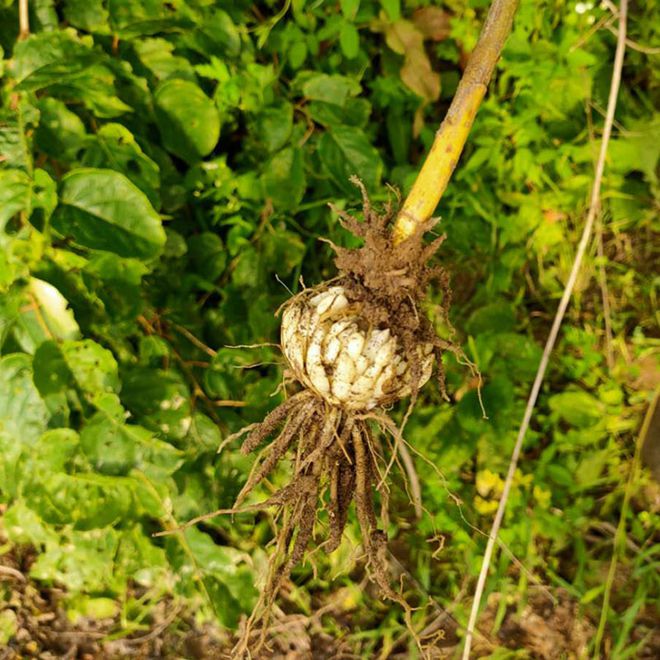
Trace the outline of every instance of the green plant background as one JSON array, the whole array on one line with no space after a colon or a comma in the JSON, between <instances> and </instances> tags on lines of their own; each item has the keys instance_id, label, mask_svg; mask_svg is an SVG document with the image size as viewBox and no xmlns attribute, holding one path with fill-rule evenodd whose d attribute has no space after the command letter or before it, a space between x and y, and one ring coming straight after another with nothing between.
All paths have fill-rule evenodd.
<instances>
[{"instance_id":1,"label":"green plant background","mask_svg":"<svg viewBox=\"0 0 660 660\"><path fill-rule=\"evenodd\" d=\"M319 237L349 244L327 202L357 210L360 196L347 177L356 173L379 204L408 189L443 117L484 16L487 0L304 2L76 0L30 2L30 37L18 41L18 3L0 2L1 89L0 132L0 485L2 552L37 549L29 576L44 587L60 586L69 616L115 617L115 636L143 630L156 603L168 598L230 630L254 602L272 531L267 516L221 517L169 537L152 537L199 514L230 506L252 463L231 445L216 454L223 438L273 409L282 375L275 311L291 292L333 276L331 252ZM392 477L392 546L409 598L420 604L432 597L462 625L531 380L575 251L590 191L609 85L617 24L608 8L592 3L523 0L514 29L453 181L438 210L447 239L438 258L452 272L453 322L467 353L481 371L487 421L481 417L475 381L466 369L448 360L451 404L429 385L405 431L416 455L426 515L417 523L399 474ZM660 124L655 110L658 59L649 51L659 16L656 1L633 4L616 125L607 160L600 229L604 254L591 247L532 423L501 535L507 549L494 564L486 589L501 596L489 633L494 640L507 612L521 609L534 583L567 590L586 622L596 625L603 605L603 587L639 427L657 380L657 276L652 273ZM360 587L363 574L355 528L341 550L296 570L288 609L305 613L338 594L344 599L347 624L325 619L326 630L362 655L386 654L405 629L400 610ZM659 594L658 489L646 474L636 483L623 521L627 537L608 620L608 643L614 658L633 657L647 641ZM606 269L611 314L605 316L598 268ZM1 642L13 639L11 620L3 618ZM427 607L414 615L420 627L434 617Z\"/></svg>"}]
</instances>

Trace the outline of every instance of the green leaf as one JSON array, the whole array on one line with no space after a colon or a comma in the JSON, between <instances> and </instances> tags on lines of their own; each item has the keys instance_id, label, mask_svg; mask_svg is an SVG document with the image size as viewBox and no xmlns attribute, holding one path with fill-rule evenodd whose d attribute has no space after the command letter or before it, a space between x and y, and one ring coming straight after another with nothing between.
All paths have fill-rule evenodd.
<instances>
[{"instance_id":1,"label":"green leaf","mask_svg":"<svg viewBox=\"0 0 660 660\"><path fill-rule=\"evenodd\" d=\"M308 51L306 43L303 41L297 41L291 45L291 46L287 53L290 66L295 70L299 69L304 63L307 57Z\"/></svg>"},{"instance_id":2,"label":"green leaf","mask_svg":"<svg viewBox=\"0 0 660 660\"><path fill-rule=\"evenodd\" d=\"M74 31L55 31L29 35L27 39L18 42L14 50L11 71L20 88L26 90L36 90L77 77L91 66L99 62L99 55L75 36Z\"/></svg>"},{"instance_id":3,"label":"green leaf","mask_svg":"<svg viewBox=\"0 0 660 660\"><path fill-rule=\"evenodd\" d=\"M80 436L80 443L82 449L91 462L95 470L108 475L126 475L136 465L138 453L138 444L151 438L151 433L145 429L137 426L127 425L103 412L97 412L85 425Z\"/></svg>"},{"instance_id":4,"label":"green leaf","mask_svg":"<svg viewBox=\"0 0 660 660\"><path fill-rule=\"evenodd\" d=\"M37 480L48 472L64 472L70 470L72 462L78 453L79 445L79 436L73 429L60 428L47 431L41 436L31 452L31 459L37 467L35 471Z\"/></svg>"},{"instance_id":5,"label":"green leaf","mask_svg":"<svg viewBox=\"0 0 660 660\"><path fill-rule=\"evenodd\" d=\"M309 100L315 100L333 104L343 106L350 97L355 96L360 93L361 89L360 84L352 78L334 74L330 75L323 73L307 73L302 84L302 91L305 97Z\"/></svg>"},{"instance_id":6,"label":"green leaf","mask_svg":"<svg viewBox=\"0 0 660 660\"><path fill-rule=\"evenodd\" d=\"M380 4L384 9L390 21L394 22L399 20L401 16L401 11L400 0L380 0Z\"/></svg>"},{"instance_id":7,"label":"green leaf","mask_svg":"<svg viewBox=\"0 0 660 660\"><path fill-rule=\"evenodd\" d=\"M188 238L188 253L192 269L209 282L215 282L225 270L227 263L227 251L220 237L216 234L209 232L204 232Z\"/></svg>"},{"instance_id":8,"label":"green leaf","mask_svg":"<svg viewBox=\"0 0 660 660\"><path fill-rule=\"evenodd\" d=\"M182 439L188 434L192 422L191 413L190 395L186 384L176 371L172 370L167 371L148 368L134 368L123 373L122 400L126 406L136 417L139 422L154 431L174 439Z\"/></svg>"},{"instance_id":9,"label":"green leaf","mask_svg":"<svg viewBox=\"0 0 660 660\"><path fill-rule=\"evenodd\" d=\"M16 214L30 208L31 180L29 176L21 170L13 169L9 170L0 170L0 231L4 232L5 224Z\"/></svg>"},{"instance_id":10,"label":"green leaf","mask_svg":"<svg viewBox=\"0 0 660 660\"><path fill-rule=\"evenodd\" d=\"M360 53L360 42L359 33L356 27L352 23L345 21L342 25L339 38L341 50L348 59L354 59Z\"/></svg>"},{"instance_id":11,"label":"green leaf","mask_svg":"<svg viewBox=\"0 0 660 660\"><path fill-rule=\"evenodd\" d=\"M40 121L35 134L35 139L40 149L52 156L59 159L65 158L75 160L76 153L84 144L86 136L85 126L79 116L70 110L62 101L51 97L47 97L39 100L38 107L40 114Z\"/></svg>"},{"instance_id":12,"label":"green leaf","mask_svg":"<svg viewBox=\"0 0 660 660\"><path fill-rule=\"evenodd\" d=\"M93 396L108 393L118 392L120 385L116 360L111 352L90 339L85 339L80 341L66 341L61 344L62 354L78 386L85 392Z\"/></svg>"},{"instance_id":13,"label":"green leaf","mask_svg":"<svg viewBox=\"0 0 660 660\"><path fill-rule=\"evenodd\" d=\"M269 234L263 238L263 256L265 261L268 265L269 270L274 270L281 276L288 275L300 264L305 253L306 248L304 243L297 234L284 230L277 231L279 232Z\"/></svg>"},{"instance_id":14,"label":"green leaf","mask_svg":"<svg viewBox=\"0 0 660 660\"><path fill-rule=\"evenodd\" d=\"M110 170L84 168L74 170L63 177L59 204L53 216L52 225L63 234L72 236L77 243L86 247L110 251L125 257L152 258L160 254L165 243L165 234L159 217L144 194L121 173Z\"/></svg>"},{"instance_id":15,"label":"green leaf","mask_svg":"<svg viewBox=\"0 0 660 660\"><path fill-rule=\"evenodd\" d=\"M33 445L46 428L49 416L48 412L32 380L32 359L28 355L16 353L0 358L0 434L15 443Z\"/></svg>"},{"instance_id":16,"label":"green leaf","mask_svg":"<svg viewBox=\"0 0 660 660\"><path fill-rule=\"evenodd\" d=\"M347 19L353 19L360 5L360 0L340 0L340 5L342 13Z\"/></svg>"},{"instance_id":17,"label":"green leaf","mask_svg":"<svg viewBox=\"0 0 660 660\"><path fill-rule=\"evenodd\" d=\"M173 30L192 27L194 23L179 12L177 5L156 0L109 0L108 5L111 26L116 33L124 39L130 39L142 35L150 35Z\"/></svg>"},{"instance_id":18,"label":"green leaf","mask_svg":"<svg viewBox=\"0 0 660 660\"><path fill-rule=\"evenodd\" d=\"M40 479L34 479L25 493L26 502L45 522L55 525L73 524L79 529L97 529L111 525L124 518L128 518L132 503L132 484L130 480L123 480L118 478L92 474L81 474L71 475L60 472L52 472L46 471Z\"/></svg>"},{"instance_id":19,"label":"green leaf","mask_svg":"<svg viewBox=\"0 0 660 660\"><path fill-rule=\"evenodd\" d=\"M120 124L114 123L108 123L101 127L97 133L94 141L90 141L80 162L83 166L95 168L107 168L122 173L138 187L149 199L154 208L158 209L160 205L160 171L158 166L152 159L145 155L130 131Z\"/></svg>"},{"instance_id":20,"label":"green leaf","mask_svg":"<svg viewBox=\"0 0 660 660\"><path fill-rule=\"evenodd\" d=\"M62 392L73 386L75 381L66 361L58 344L53 340L43 342L36 350L33 361L34 383L41 395L45 396Z\"/></svg>"},{"instance_id":21,"label":"green leaf","mask_svg":"<svg viewBox=\"0 0 660 660\"><path fill-rule=\"evenodd\" d=\"M264 195L271 200L277 210L294 210L301 203L306 187L306 179L302 154L301 150L289 147L276 154L267 164L262 179L264 190Z\"/></svg>"},{"instance_id":22,"label":"green leaf","mask_svg":"<svg viewBox=\"0 0 660 660\"><path fill-rule=\"evenodd\" d=\"M234 548L216 545L209 536L192 527L185 532L186 540L197 565L203 568L204 581L222 623L227 626L233 628L237 626L239 615L243 612L249 612L258 595L252 571L245 563L246 557Z\"/></svg>"},{"instance_id":23,"label":"green leaf","mask_svg":"<svg viewBox=\"0 0 660 660\"><path fill-rule=\"evenodd\" d=\"M52 544L45 553L40 554L30 571L32 578L52 584L60 584L73 593L82 591L95 592L103 592L125 586L126 576L115 576L113 572L114 562L118 549L120 533L112 528L106 528L102 530L74 531L66 534L58 544Z\"/></svg>"},{"instance_id":24,"label":"green leaf","mask_svg":"<svg viewBox=\"0 0 660 660\"><path fill-rule=\"evenodd\" d=\"M562 419L575 426L582 427L594 426L602 417L605 411L605 407L597 398L585 391L579 390L561 392L554 395L549 398L548 403L552 411Z\"/></svg>"},{"instance_id":25,"label":"green leaf","mask_svg":"<svg viewBox=\"0 0 660 660\"><path fill-rule=\"evenodd\" d=\"M108 12L104 5L103 0L65 0L63 12L65 17L69 24L73 26L89 32L93 32L105 34L109 33L108 20Z\"/></svg>"},{"instance_id":26,"label":"green leaf","mask_svg":"<svg viewBox=\"0 0 660 660\"><path fill-rule=\"evenodd\" d=\"M220 117L216 106L194 82L178 79L172 79L160 84L154 94L154 100L157 122L165 148L192 164L213 151L219 139L220 127Z\"/></svg>"},{"instance_id":27,"label":"green leaf","mask_svg":"<svg viewBox=\"0 0 660 660\"><path fill-rule=\"evenodd\" d=\"M174 77L183 78L194 81L195 77L193 67L187 59L173 54L175 45L165 39L159 38L146 38L133 43L141 63L159 80L163 80Z\"/></svg>"},{"instance_id":28,"label":"green leaf","mask_svg":"<svg viewBox=\"0 0 660 660\"><path fill-rule=\"evenodd\" d=\"M383 165L378 152L371 144L364 132L357 128L346 126L335 126L328 130L322 137L319 143L319 155L324 166L338 187L350 195L356 194L354 188L349 182L349 178L353 175L357 175L363 182L368 190L373 189L379 184L382 173Z\"/></svg>"},{"instance_id":29,"label":"green leaf","mask_svg":"<svg viewBox=\"0 0 660 660\"><path fill-rule=\"evenodd\" d=\"M260 113L255 123L254 131L257 138L264 143L268 152L272 153L280 149L286 144L290 137L293 129L293 106L289 103L281 105L267 108Z\"/></svg>"},{"instance_id":30,"label":"green leaf","mask_svg":"<svg viewBox=\"0 0 660 660\"><path fill-rule=\"evenodd\" d=\"M515 311L510 303L501 300L489 304L482 307L473 312L467 322L466 329L469 333L476 336L488 332L499 333L513 330L516 323Z\"/></svg>"},{"instance_id":31,"label":"green leaf","mask_svg":"<svg viewBox=\"0 0 660 660\"><path fill-rule=\"evenodd\" d=\"M338 126L343 125L364 128L367 123L372 110L370 103L366 99L360 98L352 98L347 100L343 106L319 101L311 101L308 107L311 116L316 122L326 126Z\"/></svg>"},{"instance_id":32,"label":"green leaf","mask_svg":"<svg viewBox=\"0 0 660 660\"><path fill-rule=\"evenodd\" d=\"M72 30L68 31L63 30L33 34L16 45L12 62L12 72L18 83L15 89L23 91L36 91L48 88L51 94L68 98L73 97L78 99L98 116L111 117L130 111L131 107L118 98L115 88L115 76L110 67L111 63L106 60L101 51L93 50L83 39L77 39Z\"/></svg>"}]
</instances>

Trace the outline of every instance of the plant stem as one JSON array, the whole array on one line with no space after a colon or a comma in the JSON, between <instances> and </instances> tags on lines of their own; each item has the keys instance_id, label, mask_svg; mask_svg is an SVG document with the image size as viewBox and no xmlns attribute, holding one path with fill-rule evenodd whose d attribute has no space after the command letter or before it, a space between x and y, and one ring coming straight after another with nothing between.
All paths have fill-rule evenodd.
<instances>
[{"instance_id":1,"label":"plant stem","mask_svg":"<svg viewBox=\"0 0 660 660\"><path fill-rule=\"evenodd\" d=\"M504 515L523 443L546 372L550 357L556 341L591 236L596 216L600 208L600 192L608 146L613 124L625 53L628 0L621 0L619 18L618 38L614 61L606 116L586 221L569 276L549 333L528 400L511 458L501 497L493 523L484 555L467 628L462 660L469 660L471 644L493 551Z\"/></svg>"},{"instance_id":2,"label":"plant stem","mask_svg":"<svg viewBox=\"0 0 660 660\"><path fill-rule=\"evenodd\" d=\"M28 0L19 0L18 6L19 14L19 31L18 40L24 40L30 35Z\"/></svg>"},{"instance_id":3,"label":"plant stem","mask_svg":"<svg viewBox=\"0 0 660 660\"><path fill-rule=\"evenodd\" d=\"M395 240L400 241L413 234L416 228L431 217L444 191L457 163L503 46L511 30L514 15L518 5L518 0L493 0L476 46L472 53L446 116L437 132L431 149L394 225Z\"/></svg>"}]
</instances>

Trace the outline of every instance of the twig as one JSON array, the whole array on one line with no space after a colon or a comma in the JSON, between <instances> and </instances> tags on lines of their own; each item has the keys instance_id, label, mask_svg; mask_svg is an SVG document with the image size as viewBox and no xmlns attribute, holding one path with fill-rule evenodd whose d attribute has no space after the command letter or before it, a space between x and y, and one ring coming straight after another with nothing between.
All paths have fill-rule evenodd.
<instances>
[{"instance_id":1,"label":"twig","mask_svg":"<svg viewBox=\"0 0 660 660\"><path fill-rule=\"evenodd\" d=\"M469 660L472 639L493 551L506 508L511 487L524 440L546 371L550 356L555 344L592 232L595 219L600 206L600 192L608 145L612 129L625 52L627 0L621 0L619 19L619 29L606 116L602 138L600 153L596 168L589 209L581 238L569 277L557 310L536 375L529 397L520 429L516 440L502 494L489 537L480 572L467 628L463 653L463 660Z\"/></svg>"},{"instance_id":2,"label":"twig","mask_svg":"<svg viewBox=\"0 0 660 660\"><path fill-rule=\"evenodd\" d=\"M217 351L216 351L205 344L186 328L174 322L169 321L169 325L172 327L178 332L187 338L190 342L209 356L214 357L217 355Z\"/></svg>"},{"instance_id":3,"label":"twig","mask_svg":"<svg viewBox=\"0 0 660 660\"><path fill-rule=\"evenodd\" d=\"M614 537L613 550L605 586L599 623L594 643L594 657L599 658L599 651L606 625L611 593L618 561L625 552L626 537L625 535L626 519L633 488L633 484L639 480L639 472L641 451L650 429L651 423L660 394L660 388L657 388L644 419L636 444L630 472L626 485L618 523ZM625 16L623 7L627 0L622 0L622 10L621 15Z\"/></svg>"},{"instance_id":4,"label":"twig","mask_svg":"<svg viewBox=\"0 0 660 660\"><path fill-rule=\"evenodd\" d=\"M457 163L479 107L485 95L487 87L504 44L511 30L514 15L518 5L518 0L493 0L475 48L471 54L466 68L446 116L437 132L431 149L396 220L393 231L396 240L400 241L412 235L419 226L431 217L444 191Z\"/></svg>"},{"instance_id":5,"label":"twig","mask_svg":"<svg viewBox=\"0 0 660 660\"><path fill-rule=\"evenodd\" d=\"M405 443L400 443L398 447L398 451L409 479L413 504L416 517L419 521L423 515L421 489L418 475L414 463Z\"/></svg>"},{"instance_id":6,"label":"twig","mask_svg":"<svg viewBox=\"0 0 660 660\"><path fill-rule=\"evenodd\" d=\"M602 219L598 221L597 230L597 241L598 269L598 276L603 306L603 313L605 332L606 355L608 367L611 371L614 367L613 338L611 322L611 309L605 262L602 226Z\"/></svg>"},{"instance_id":7,"label":"twig","mask_svg":"<svg viewBox=\"0 0 660 660\"><path fill-rule=\"evenodd\" d=\"M228 400L211 400L212 404L219 407L243 407L247 405L247 401L235 400Z\"/></svg>"},{"instance_id":8,"label":"twig","mask_svg":"<svg viewBox=\"0 0 660 660\"><path fill-rule=\"evenodd\" d=\"M18 40L23 40L27 38L30 33L28 0L19 0L18 6L19 16L19 31Z\"/></svg>"}]
</instances>

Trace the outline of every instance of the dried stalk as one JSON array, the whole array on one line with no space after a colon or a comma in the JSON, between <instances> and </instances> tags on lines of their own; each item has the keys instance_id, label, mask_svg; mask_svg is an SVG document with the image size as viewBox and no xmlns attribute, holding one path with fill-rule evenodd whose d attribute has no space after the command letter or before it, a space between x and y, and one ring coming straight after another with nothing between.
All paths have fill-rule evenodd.
<instances>
[{"instance_id":1,"label":"dried stalk","mask_svg":"<svg viewBox=\"0 0 660 660\"><path fill-rule=\"evenodd\" d=\"M600 207L600 193L608 145L613 124L626 44L627 0L621 0L619 19L619 29L606 116L599 157L596 168L589 209L581 238L569 277L567 282L552 325L529 397L523 419L513 451L502 494L489 537L480 572L467 628L464 648L462 656L463 660L469 660L472 639L493 551L506 508L511 487L524 440L545 374L551 353L554 347L592 232L595 220Z\"/></svg>"},{"instance_id":2,"label":"dried stalk","mask_svg":"<svg viewBox=\"0 0 660 660\"><path fill-rule=\"evenodd\" d=\"M18 6L19 18L19 31L18 40L23 40L27 38L30 33L29 20L29 15L28 0L19 0Z\"/></svg>"}]
</instances>

